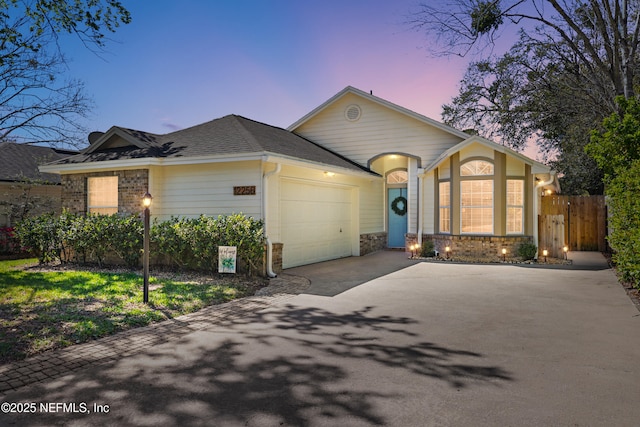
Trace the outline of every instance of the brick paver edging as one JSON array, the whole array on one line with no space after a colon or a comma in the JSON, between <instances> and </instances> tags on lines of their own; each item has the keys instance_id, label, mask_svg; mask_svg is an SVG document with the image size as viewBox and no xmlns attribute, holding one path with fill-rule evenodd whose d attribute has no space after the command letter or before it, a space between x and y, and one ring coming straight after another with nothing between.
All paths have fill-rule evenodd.
<instances>
[{"instance_id":1,"label":"brick paver edging","mask_svg":"<svg viewBox=\"0 0 640 427\"><path fill-rule=\"evenodd\" d=\"M132 329L89 342L39 354L21 361L0 365L0 393L17 389L36 382L57 378L89 365L94 366L114 361L121 358L142 352L150 347L165 343L194 331L207 329L223 320L226 321L240 319L248 314L268 307L278 302L289 299L309 286L309 281L304 278L285 274L270 280L269 286L260 290L257 296L243 298L226 303L207 307L199 311L143 327Z\"/></svg>"}]
</instances>

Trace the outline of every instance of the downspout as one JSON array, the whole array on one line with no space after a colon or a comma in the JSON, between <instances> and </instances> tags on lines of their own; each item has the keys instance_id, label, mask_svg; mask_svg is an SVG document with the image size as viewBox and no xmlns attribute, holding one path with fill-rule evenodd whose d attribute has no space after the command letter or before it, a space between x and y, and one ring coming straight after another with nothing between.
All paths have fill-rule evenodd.
<instances>
[{"instance_id":1,"label":"downspout","mask_svg":"<svg viewBox=\"0 0 640 427\"><path fill-rule=\"evenodd\" d=\"M417 173L418 171L418 210L417 208L418 218L417 243L420 247L420 251L422 247L423 222L424 200L424 180L426 173L423 168L418 168Z\"/></svg>"},{"instance_id":2,"label":"downspout","mask_svg":"<svg viewBox=\"0 0 640 427\"><path fill-rule=\"evenodd\" d=\"M539 233L538 224L539 222L537 217L539 209L538 202L538 196L539 198L538 189L551 184L555 181L556 177L555 173L552 170L550 173L550 178L548 181L538 182L536 185L534 190L535 192L533 200L534 200L534 210L536 217L533 222L534 234L534 242L538 247L539 243ZM535 257L536 261L538 258L538 253L540 248L539 247Z\"/></svg>"},{"instance_id":3,"label":"downspout","mask_svg":"<svg viewBox=\"0 0 640 427\"><path fill-rule=\"evenodd\" d=\"M273 175L279 173L281 169L281 163L276 163L275 169L269 172L263 173L263 186L262 190L263 194L262 198L263 204L264 235L267 245L267 249L266 272L268 277L273 278L277 276L273 271L272 258L272 252L273 250L272 243L267 233L267 226L269 223L267 218L268 216L267 211L268 213L268 196L267 198L268 190L268 178Z\"/></svg>"}]
</instances>

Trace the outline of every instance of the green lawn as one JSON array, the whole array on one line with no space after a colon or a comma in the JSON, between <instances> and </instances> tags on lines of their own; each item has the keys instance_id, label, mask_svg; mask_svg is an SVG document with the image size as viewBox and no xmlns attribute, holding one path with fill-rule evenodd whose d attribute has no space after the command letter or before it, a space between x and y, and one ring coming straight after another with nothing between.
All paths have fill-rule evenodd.
<instances>
[{"instance_id":1,"label":"green lawn","mask_svg":"<svg viewBox=\"0 0 640 427\"><path fill-rule=\"evenodd\" d=\"M212 283L179 282L151 277L150 282L149 305L142 304L142 277L134 273L91 272L85 271L61 271L37 272L24 267L30 264L36 265L37 259L12 261L0 261L0 363L21 359L43 351L83 342L134 327L145 325L195 311L205 306L224 302L245 296L255 291L257 283L223 280Z\"/></svg>"}]
</instances>

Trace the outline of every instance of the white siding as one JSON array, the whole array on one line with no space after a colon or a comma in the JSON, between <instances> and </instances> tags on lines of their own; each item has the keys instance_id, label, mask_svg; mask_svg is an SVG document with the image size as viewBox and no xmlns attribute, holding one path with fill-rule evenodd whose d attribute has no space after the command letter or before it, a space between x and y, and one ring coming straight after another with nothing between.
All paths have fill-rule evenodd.
<instances>
[{"instance_id":1,"label":"white siding","mask_svg":"<svg viewBox=\"0 0 640 427\"><path fill-rule=\"evenodd\" d=\"M525 176L525 163L521 160L515 158L511 156L507 155L507 170L506 172L507 176Z\"/></svg>"},{"instance_id":2,"label":"white siding","mask_svg":"<svg viewBox=\"0 0 640 427\"><path fill-rule=\"evenodd\" d=\"M434 127L414 118L390 109L366 99L350 93L336 101L307 122L297 128L295 132L344 156L365 166L370 159L383 153L405 153L420 157L423 168L433 161L444 151L461 142L461 138ZM352 104L360 105L362 112L360 119L354 122L348 121L345 117L345 109Z\"/></svg>"},{"instance_id":3,"label":"white siding","mask_svg":"<svg viewBox=\"0 0 640 427\"><path fill-rule=\"evenodd\" d=\"M153 215L161 220L165 220L173 216L197 217L202 214L210 216L226 215L234 213L242 213L253 218L261 218L261 171L260 162L256 161L221 163L156 167L152 168L150 180L153 198ZM233 196L233 186L256 186L256 195L246 196Z\"/></svg>"},{"instance_id":4,"label":"white siding","mask_svg":"<svg viewBox=\"0 0 640 427\"><path fill-rule=\"evenodd\" d=\"M494 159L494 150L491 148L479 143L473 143L465 147L460 150L460 162L463 163L467 159L477 157L483 157L491 159Z\"/></svg>"}]
</instances>

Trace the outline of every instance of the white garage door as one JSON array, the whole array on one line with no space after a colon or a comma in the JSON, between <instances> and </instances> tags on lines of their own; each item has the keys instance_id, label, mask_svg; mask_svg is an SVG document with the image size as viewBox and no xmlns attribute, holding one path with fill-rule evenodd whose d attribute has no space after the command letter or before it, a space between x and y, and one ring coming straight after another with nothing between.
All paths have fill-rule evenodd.
<instances>
[{"instance_id":1,"label":"white garage door","mask_svg":"<svg viewBox=\"0 0 640 427\"><path fill-rule=\"evenodd\" d=\"M282 179L281 184L281 233L283 245L283 267L286 268L348 256L352 255L351 242L351 189L341 187L312 184Z\"/></svg>"}]
</instances>

